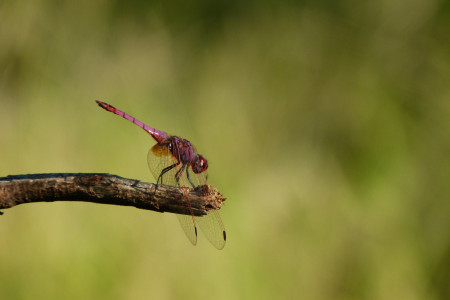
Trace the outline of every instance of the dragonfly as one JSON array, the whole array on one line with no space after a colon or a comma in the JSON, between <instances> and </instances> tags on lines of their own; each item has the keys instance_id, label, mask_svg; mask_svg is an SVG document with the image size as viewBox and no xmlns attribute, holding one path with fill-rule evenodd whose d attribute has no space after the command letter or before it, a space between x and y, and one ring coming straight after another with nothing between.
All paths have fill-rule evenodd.
<instances>
[{"instance_id":1,"label":"dragonfly","mask_svg":"<svg viewBox=\"0 0 450 300\"><path fill-rule=\"evenodd\" d=\"M102 108L117 115L122 117L140 127L149 134L157 143L148 151L147 160L149 168L156 181L156 185L161 184L165 184L180 187L190 187L197 188L207 184L207 176L208 162L202 155L198 154L195 148L190 141L177 136L171 136L164 132L149 126L111 105L96 99L96 103ZM217 210L213 210L205 216L194 216L191 209L189 201L186 196L183 200L187 208L191 213L190 215L176 214L180 224L187 237L194 246L197 242L197 224L211 244L219 250L224 248L226 241L226 232L220 216Z\"/></svg>"}]
</instances>

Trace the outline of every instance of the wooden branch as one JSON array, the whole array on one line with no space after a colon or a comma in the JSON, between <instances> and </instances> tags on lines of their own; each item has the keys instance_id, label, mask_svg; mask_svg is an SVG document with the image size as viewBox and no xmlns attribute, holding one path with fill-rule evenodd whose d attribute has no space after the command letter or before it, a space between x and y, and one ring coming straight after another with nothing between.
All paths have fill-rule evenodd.
<instances>
[{"instance_id":1,"label":"wooden branch","mask_svg":"<svg viewBox=\"0 0 450 300\"><path fill-rule=\"evenodd\" d=\"M191 214L185 203L186 196L189 199L193 214L197 216L205 215L211 210L219 209L225 199L217 189L211 185L202 186L196 189L182 188L170 186L153 184L109 174L85 173L57 173L53 174L42 174L12 175L5 177L0 177L0 209L10 208L20 204L38 202L69 201L79 201L128 206L149 210L181 214Z\"/></svg>"}]
</instances>

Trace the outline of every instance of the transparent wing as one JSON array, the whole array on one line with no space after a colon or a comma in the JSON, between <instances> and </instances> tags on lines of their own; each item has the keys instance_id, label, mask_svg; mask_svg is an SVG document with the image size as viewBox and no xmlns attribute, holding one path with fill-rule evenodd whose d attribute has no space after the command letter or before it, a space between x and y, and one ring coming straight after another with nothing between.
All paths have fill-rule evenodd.
<instances>
[{"instance_id":1,"label":"transparent wing","mask_svg":"<svg viewBox=\"0 0 450 300\"><path fill-rule=\"evenodd\" d=\"M150 170L156 181L157 181L162 171L162 170L177 163L175 159L171 154L168 147L156 144L149 150L147 157L148 166ZM181 163L179 165L173 168L169 171L164 174L162 180L162 184L177 186L176 182L175 177L176 172L181 168Z\"/></svg>"},{"instance_id":2,"label":"transparent wing","mask_svg":"<svg viewBox=\"0 0 450 300\"><path fill-rule=\"evenodd\" d=\"M193 216L189 215L176 214L177 217L181 227L188 238L193 245L197 245L197 230L195 225L195 221L193 220Z\"/></svg>"},{"instance_id":3,"label":"transparent wing","mask_svg":"<svg viewBox=\"0 0 450 300\"><path fill-rule=\"evenodd\" d=\"M220 250L224 248L226 241L226 232L223 223L217 210L213 210L208 215L199 217L196 216L195 219L200 228L207 238L210 243L215 247Z\"/></svg>"},{"instance_id":4,"label":"transparent wing","mask_svg":"<svg viewBox=\"0 0 450 300\"><path fill-rule=\"evenodd\" d=\"M156 144L148 151L147 160L149 168L156 181L164 169L174 165L178 162L172 155L169 150L168 147ZM193 215L184 215L178 214L176 215L183 230L190 241L195 246L197 242L197 229L195 220ZM178 171L183 167L180 163L179 165L175 166L164 174L162 178L162 184L178 186L175 176ZM186 172L182 172L184 173L180 179L179 186L189 187L188 181L186 176ZM191 211L191 207L187 197L184 202L187 209Z\"/></svg>"}]
</instances>

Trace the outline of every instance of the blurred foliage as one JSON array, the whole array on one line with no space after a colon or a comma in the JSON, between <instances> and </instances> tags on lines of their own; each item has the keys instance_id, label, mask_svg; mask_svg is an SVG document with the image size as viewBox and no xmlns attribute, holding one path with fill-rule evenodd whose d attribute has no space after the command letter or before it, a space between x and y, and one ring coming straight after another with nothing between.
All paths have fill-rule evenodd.
<instances>
[{"instance_id":1,"label":"blurred foliage","mask_svg":"<svg viewBox=\"0 0 450 300\"><path fill-rule=\"evenodd\" d=\"M450 299L450 187L450 87L450 7L447 1L238 1L14 1L0 1L0 175L52 172L105 172L152 182L145 159L153 141L140 129L98 108L93 99L104 100L154 127L190 139L209 160L210 183L216 185L228 199L221 213L230 240L223 251L214 250L201 235L198 247L192 247L179 228L175 217L129 208L67 203L32 204L7 210L0 218L0 291L1 299L256 299Z\"/></svg>"}]
</instances>

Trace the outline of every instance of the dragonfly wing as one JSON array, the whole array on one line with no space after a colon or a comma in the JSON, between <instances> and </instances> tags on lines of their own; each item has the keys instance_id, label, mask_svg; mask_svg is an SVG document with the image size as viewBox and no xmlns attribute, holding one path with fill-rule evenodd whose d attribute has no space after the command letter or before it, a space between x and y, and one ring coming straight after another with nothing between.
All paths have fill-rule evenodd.
<instances>
[{"instance_id":1,"label":"dragonfly wing","mask_svg":"<svg viewBox=\"0 0 450 300\"><path fill-rule=\"evenodd\" d=\"M178 163L170 152L167 146L158 144L156 144L149 150L147 158L149 168L155 179L157 181L163 169L164 169ZM193 215L188 215L176 214L176 215L183 230L190 241L195 246L197 242L197 227ZM168 171L163 175L162 184L174 186L186 187L190 187L185 173L184 171L179 181L177 184L175 177L176 173L184 166L180 164ZM188 199L183 199L185 206L188 211L192 211L190 204Z\"/></svg>"},{"instance_id":2,"label":"dragonfly wing","mask_svg":"<svg viewBox=\"0 0 450 300\"><path fill-rule=\"evenodd\" d=\"M195 220L194 222L193 217L194 216L177 214L178 215L176 215L183 230L186 235L192 244L195 245L197 244L197 229L195 225Z\"/></svg>"},{"instance_id":3,"label":"dragonfly wing","mask_svg":"<svg viewBox=\"0 0 450 300\"><path fill-rule=\"evenodd\" d=\"M156 181L158 181L160 175L162 170L176 163L175 158L171 154L167 146L158 144L155 144L149 151L147 157L148 166L150 170ZM182 166L180 164L164 174L162 180L163 184L176 186L175 174L177 170ZM160 181L156 183L161 183Z\"/></svg>"},{"instance_id":4,"label":"dragonfly wing","mask_svg":"<svg viewBox=\"0 0 450 300\"><path fill-rule=\"evenodd\" d=\"M224 248L226 241L226 232L222 221L218 212L219 211L213 210L208 215L199 217L195 217L196 222L199 226L211 244L215 247L220 250Z\"/></svg>"}]
</instances>

